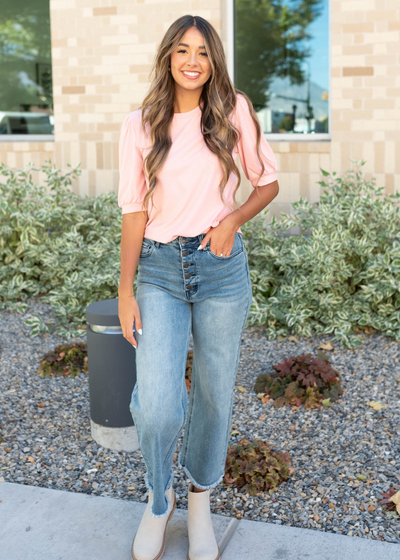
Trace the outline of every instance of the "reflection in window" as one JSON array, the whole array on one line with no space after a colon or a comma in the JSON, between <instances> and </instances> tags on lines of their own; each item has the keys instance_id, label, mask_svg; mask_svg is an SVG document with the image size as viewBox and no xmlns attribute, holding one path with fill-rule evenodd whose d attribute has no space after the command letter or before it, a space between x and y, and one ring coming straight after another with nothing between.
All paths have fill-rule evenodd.
<instances>
[{"instance_id":1,"label":"reflection in window","mask_svg":"<svg viewBox=\"0 0 400 560\"><path fill-rule=\"evenodd\" d=\"M311 134L328 132L329 40L329 0L234 0L234 26L235 48L234 75L235 86L246 93L252 101L264 131L268 133Z\"/></svg>"},{"instance_id":2,"label":"reflection in window","mask_svg":"<svg viewBox=\"0 0 400 560\"><path fill-rule=\"evenodd\" d=\"M17 134L21 135L40 134L54 134L51 53L49 0L1 0L0 7L0 135Z\"/></svg>"}]
</instances>

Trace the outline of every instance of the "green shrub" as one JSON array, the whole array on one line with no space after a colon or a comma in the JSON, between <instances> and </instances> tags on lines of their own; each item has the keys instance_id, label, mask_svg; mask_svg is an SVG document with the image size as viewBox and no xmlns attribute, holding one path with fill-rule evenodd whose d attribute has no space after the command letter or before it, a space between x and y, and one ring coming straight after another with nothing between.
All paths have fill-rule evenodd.
<instances>
[{"instance_id":1,"label":"green shrub","mask_svg":"<svg viewBox=\"0 0 400 560\"><path fill-rule=\"evenodd\" d=\"M243 233L248 253L250 273L253 287L253 299L247 325L265 325L267 338L272 339L280 335L296 334L302 336L317 334L332 334L332 340L341 341L345 346L353 348L363 343L357 333L360 329L370 333L372 329L400 341L400 224L399 193L392 195L382 195L383 187L374 189L375 178L367 182L360 171L350 171L342 178L320 169L327 180L318 182L322 188L320 201L314 204L302 198L293 204L294 215L281 214L279 222L274 216L269 223L265 222L267 209L242 226ZM287 229L297 227L300 235L287 236Z\"/></svg>"},{"instance_id":2,"label":"green shrub","mask_svg":"<svg viewBox=\"0 0 400 560\"><path fill-rule=\"evenodd\" d=\"M307 409L319 407L323 404L327 406L338 399L343 392L339 373L331 365L327 356L320 351L315 358L309 353L287 358L284 362L272 366L275 372L261 374L257 377L254 388L257 394L266 393L274 400L274 406L278 408L285 405L303 406Z\"/></svg>"},{"instance_id":3,"label":"green shrub","mask_svg":"<svg viewBox=\"0 0 400 560\"><path fill-rule=\"evenodd\" d=\"M233 446L228 446L225 468L225 474L222 483L226 486L232 485L251 495L255 495L259 492L263 491L267 491L272 495L275 491L277 486L288 479L293 470L290 466L290 458L289 454L280 452L275 450L265 441L258 439L251 442L247 439L243 438L239 443Z\"/></svg>"},{"instance_id":4,"label":"green shrub","mask_svg":"<svg viewBox=\"0 0 400 560\"><path fill-rule=\"evenodd\" d=\"M333 339L342 341L345 346L354 347L362 343L356 333L360 328L369 333L372 329L400 340L400 219L398 202L400 194L381 196L383 188L374 190L374 180L366 181L360 172L350 171L343 179L321 170L329 179L328 183L318 182L324 189L319 203L312 204L302 198L293 205L295 215L282 214L279 223L274 216L270 223L265 223L266 210L242 226L248 254L253 290L253 300L247 324L266 325L266 335L271 339L279 335L297 334L301 336L332 333ZM21 312L27 311L27 298L37 296L51 305L57 320L54 325L51 320L33 314L25 322L32 327L31 334L54 331L64 338L80 336L86 328L85 311L88 303L117 297L120 272L120 245L122 216L114 191L92 197L78 195L69 189L73 179L80 174L79 166L63 174L49 164L36 169L31 166L26 170L12 170L1 163L0 205L0 309ZM43 185L34 184L31 171L40 171L46 175ZM300 235L287 236L285 232L293 226L299 228Z\"/></svg>"},{"instance_id":5,"label":"green shrub","mask_svg":"<svg viewBox=\"0 0 400 560\"><path fill-rule=\"evenodd\" d=\"M62 175L56 167L45 164L40 170L31 166L26 170L13 170L1 164L0 171L5 180L0 186L0 289L0 308L22 313L27 309L26 298L39 295L43 301L51 304L58 319L55 332L62 337L69 338L82 335L82 330L86 329L85 311L88 304L95 301L117 297L120 269L121 210L117 205L116 194L111 192L92 197L76 195L69 187L73 179L80 174L79 166ZM52 332L54 329L50 319L32 315L24 322L32 327L31 334L35 335L41 332ZM32 182L32 171L42 171L45 175L44 186Z\"/></svg>"}]
</instances>

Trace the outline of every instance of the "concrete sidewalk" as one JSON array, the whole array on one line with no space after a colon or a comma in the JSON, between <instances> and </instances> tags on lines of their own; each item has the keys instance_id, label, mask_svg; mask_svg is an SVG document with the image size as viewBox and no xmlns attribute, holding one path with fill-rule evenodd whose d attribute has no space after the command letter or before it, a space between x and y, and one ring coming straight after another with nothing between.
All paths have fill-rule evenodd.
<instances>
[{"instance_id":1,"label":"concrete sidewalk","mask_svg":"<svg viewBox=\"0 0 400 560\"><path fill-rule=\"evenodd\" d=\"M0 486L0 558L6 560L131 560L130 549L133 538L147 504L117 499L43 488L14 483L2 482ZM212 514L213 522L216 537L220 546L223 560L398 560L400 556L399 545L311 530L226 517ZM188 547L186 524L187 510L176 509L168 526L165 552L162 560L186 560Z\"/></svg>"}]
</instances>

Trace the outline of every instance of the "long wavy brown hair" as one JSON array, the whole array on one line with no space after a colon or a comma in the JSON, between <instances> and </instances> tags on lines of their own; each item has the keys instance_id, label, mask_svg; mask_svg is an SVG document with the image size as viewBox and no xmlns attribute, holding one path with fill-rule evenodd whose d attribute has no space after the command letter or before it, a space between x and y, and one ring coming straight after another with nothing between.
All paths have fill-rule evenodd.
<instances>
[{"instance_id":1,"label":"long wavy brown hair","mask_svg":"<svg viewBox=\"0 0 400 560\"><path fill-rule=\"evenodd\" d=\"M184 15L171 24L164 36L157 51L150 74L150 89L143 101L141 118L143 130L147 128L151 141L151 150L144 159L143 170L149 180L149 187L144 198L142 209L147 209L150 198L152 203L157 182L157 175L165 161L171 146L169 130L174 114L175 80L168 70L171 55L188 29L192 27L198 28L204 39L204 43L211 67L211 76L203 86L199 102L202 106L201 129L205 142L210 150L218 156L223 170L223 177L219 186L222 202L227 206L223 196L223 191L232 172L236 175L237 182L233 195L234 204L238 207L235 194L241 183L240 172L232 156L232 152L240 137L240 132L227 118L236 106L236 97L239 92L245 97L257 130L257 155L262 168L260 178L265 168L259 152L261 129L257 115L249 98L245 93L235 88L229 76L222 42L214 27L206 20L200 16Z\"/></svg>"}]
</instances>

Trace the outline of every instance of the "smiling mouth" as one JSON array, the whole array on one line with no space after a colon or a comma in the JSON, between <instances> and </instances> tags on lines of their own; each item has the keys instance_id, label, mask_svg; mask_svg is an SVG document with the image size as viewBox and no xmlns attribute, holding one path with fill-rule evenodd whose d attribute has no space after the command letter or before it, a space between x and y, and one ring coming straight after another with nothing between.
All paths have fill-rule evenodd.
<instances>
[{"instance_id":1,"label":"smiling mouth","mask_svg":"<svg viewBox=\"0 0 400 560\"><path fill-rule=\"evenodd\" d=\"M182 71L183 74L186 78L191 79L195 79L199 77L201 73L199 72Z\"/></svg>"}]
</instances>

